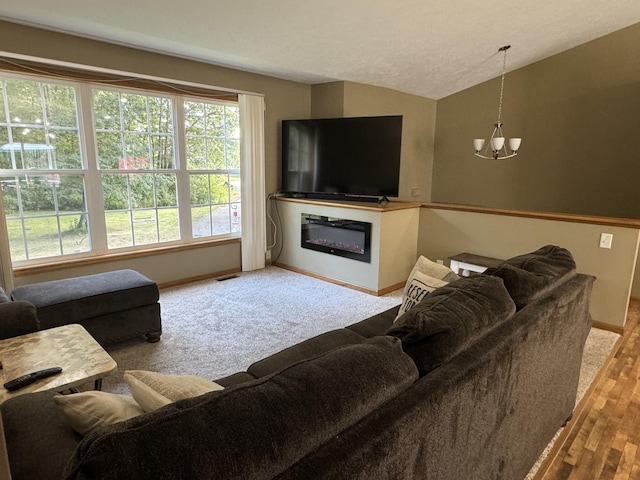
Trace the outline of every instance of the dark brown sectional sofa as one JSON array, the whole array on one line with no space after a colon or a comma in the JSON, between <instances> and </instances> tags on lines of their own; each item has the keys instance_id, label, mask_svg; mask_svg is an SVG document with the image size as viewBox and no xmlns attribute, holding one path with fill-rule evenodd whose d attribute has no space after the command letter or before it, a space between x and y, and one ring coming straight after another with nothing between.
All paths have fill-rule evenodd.
<instances>
[{"instance_id":1,"label":"dark brown sectional sofa","mask_svg":"<svg viewBox=\"0 0 640 480\"><path fill-rule=\"evenodd\" d=\"M590 329L589 300L594 277L578 273L568 250L548 245L535 252L511 259L482 275L459 279L433 292L394 323L397 308L306 341L260 361L244 371L216 381L227 388L170 404L153 412L95 431L82 439L64 422L48 393L24 395L3 403L1 410L13 479L279 479L356 479L521 480L574 409L584 343Z\"/></svg>"}]
</instances>

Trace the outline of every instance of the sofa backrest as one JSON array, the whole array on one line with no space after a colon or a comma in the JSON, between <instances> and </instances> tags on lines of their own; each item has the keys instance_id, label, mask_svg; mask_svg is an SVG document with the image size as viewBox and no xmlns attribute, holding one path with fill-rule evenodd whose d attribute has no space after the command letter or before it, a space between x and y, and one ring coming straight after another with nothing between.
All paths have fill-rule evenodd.
<instances>
[{"instance_id":1,"label":"sofa backrest","mask_svg":"<svg viewBox=\"0 0 640 480\"><path fill-rule=\"evenodd\" d=\"M567 249L553 245L547 245L533 252L510 258L497 267L487 269L483 274L496 276L502 278L506 287L518 308L522 308L529 303L546 295L558 286L576 275L576 265L572 255Z\"/></svg>"},{"instance_id":2,"label":"sofa backrest","mask_svg":"<svg viewBox=\"0 0 640 480\"><path fill-rule=\"evenodd\" d=\"M400 316L387 331L388 335L396 336L402 340L404 351L412 357L422 375L433 370L450 359L485 335L506 320L512 317L515 312L515 305L504 285L502 279L492 276L476 276L457 280L433 291L418 304Z\"/></svg>"},{"instance_id":3,"label":"sofa backrest","mask_svg":"<svg viewBox=\"0 0 640 480\"><path fill-rule=\"evenodd\" d=\"M361 343L338 348L312 359L296 363L272 375L230 388L174 403L148 414L95 431L81 442L67 470L69 479L109 478L137 478L174 479L180 478L271 479L310 452L329 440L414 383L418 376L415 365L403 351L399 340L392 337L377 337Z\"/></svg>"},{"instance_id":4,"label":"sofa backrest","mask_svg":"<svg viewBox=\"0 0 640 480\"><path fill-rule=\"evenodd\" d=\"M352 480L388 479L408 480L522 479L572 411L575 404L584 340L590 329L589 301L593 277L577 274L541 298L531 303L461 352L334 439L312 452L277 478L277 480L330 480L340 478Z\"/></svg>"}]
</instances>

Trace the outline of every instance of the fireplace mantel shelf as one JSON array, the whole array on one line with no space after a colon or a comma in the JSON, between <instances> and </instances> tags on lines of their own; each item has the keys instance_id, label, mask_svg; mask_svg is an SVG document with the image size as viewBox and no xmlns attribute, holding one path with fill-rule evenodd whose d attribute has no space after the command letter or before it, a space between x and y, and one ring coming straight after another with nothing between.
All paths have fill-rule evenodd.
<instances>
[{"instance_id":1,"label":"fireplace mantel shelf","mask_svg":"<svg viewBox=\"0 0 640 480\"><path fill-rule=\"evenodd\" d=\"M422 205L416 202L407 202L393 201L376 204L377 203L330 200L309 199L301 198L277 197L278 201L298 203L304 204L319 205L329 207L335 207L380 212L386 212L409 209L418 208Z\"/></svg>"}]
</instances>

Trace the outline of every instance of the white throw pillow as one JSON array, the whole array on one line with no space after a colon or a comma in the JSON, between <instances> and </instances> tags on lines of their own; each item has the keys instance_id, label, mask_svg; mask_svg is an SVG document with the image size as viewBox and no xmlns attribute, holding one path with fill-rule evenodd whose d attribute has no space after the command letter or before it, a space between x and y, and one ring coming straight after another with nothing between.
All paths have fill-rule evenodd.
<instances>
[{"instance_id":1,"label":"white throw pillow","mask_svg":"<svg viewBox=\"0 0 640 480\"><path fill-rule=\"evenodd\" d=\"M439 264L421 255L416 262L412 270L409 275L407 284L412 279L416 272L420 272L429 276L430 277L443 280L449 282L458 277L450 268L442 264Z\"/></svg>"},{"instance_id":2,"label":"white throw pillow","mask_svg":"<svg viewBox=\"0 0 640 480\"><path fill-rule=\"evenodd\" d=\"M210 380L193 375L174 375L138 370L129 370L124 372L124 380L128 385L134 398L146 413L178 400L198 396L209 392L223 389L224 387Z\"/></svg>"},{"instance_id":3,"label":"white throw pillow","mask_svg":"<svg viewBox=\"0 0 640 480\"><path fill-rule=\"evenodd\" d=\"M440 287L448 284L448 282L440 279L431 277L417 270L407 283L403 296L403 301L398 313L396 320L404 313L412 308L422 300L427 294Z\"/></svg>"},{"instance_id":4,"label":"white throw pillow","mask_svg":"<svg viewBox=\"0 0 640 480\"><path fill-rule=\"evenodd\" d=\"M64 395L55 395L54 400L69 424L77 433L83 436L87 435L94 429L105 425L109 425L129 419L144 413L144 411L136 401L130 396L97 391L84 392Z\"/></svg>"},{"instance_id":5,"label":"white throw pillow","mask_svg":"<svg viewBox=\"0 0 640 480\"><path fill-rule=\"evenodd\" d=\"M395 321L404 313L414 306L428 294L435 289L460 277L450 269L451 268L433 261L421 255L416 262L410 273L403 292L403 301ZM420 276L416 282L413 281L419 274ZM421 292L419 299L415 297Z\"/></svg>"}]
</instances>

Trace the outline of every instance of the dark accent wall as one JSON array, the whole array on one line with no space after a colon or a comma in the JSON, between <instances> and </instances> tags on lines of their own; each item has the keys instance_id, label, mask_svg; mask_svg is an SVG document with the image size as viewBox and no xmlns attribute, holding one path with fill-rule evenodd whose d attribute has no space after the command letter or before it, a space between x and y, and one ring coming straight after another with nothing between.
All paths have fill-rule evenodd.
<instances>
[{"instance_id":1,"label":"dark accent wall","mask_svg":"<svg viewBox=\"0 0 640 480\"><path fill-rule=\"evenodd\" d=\"M439 100L437 106L432 193L432 201L469 204L500 208L631 218L640 218L640 23L632 26L510 73L506 76L502 119L506 137L523 137L520 153L514 159L499 161L482 160L473 155L472 138L489 138L497 116L500 77ZM493 57L490 61L501 64L501 58ZM514 43L512 52L519 48Z\"/></svg>"}]
</instances>

